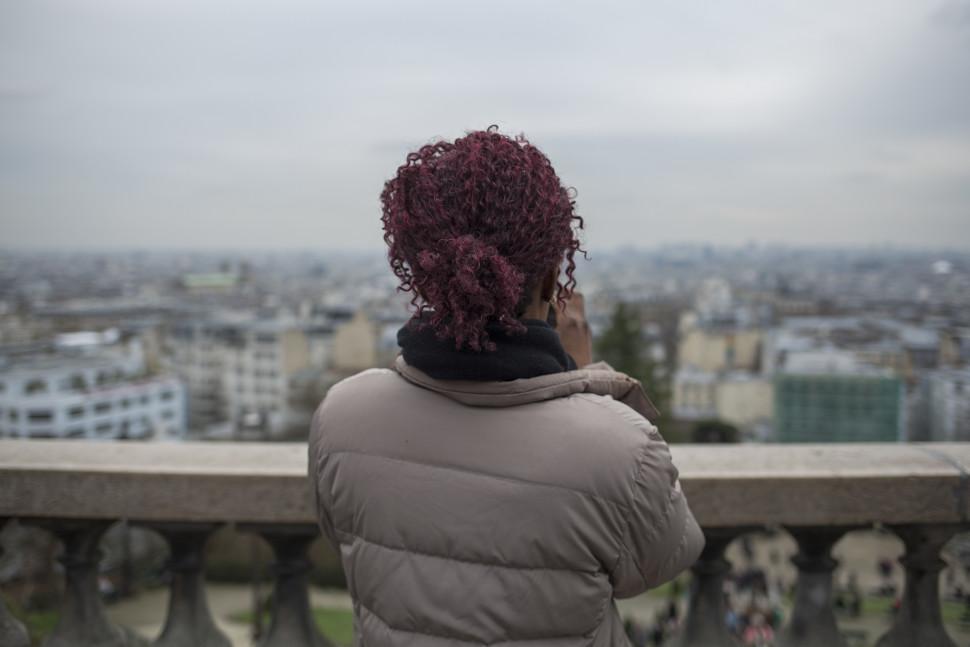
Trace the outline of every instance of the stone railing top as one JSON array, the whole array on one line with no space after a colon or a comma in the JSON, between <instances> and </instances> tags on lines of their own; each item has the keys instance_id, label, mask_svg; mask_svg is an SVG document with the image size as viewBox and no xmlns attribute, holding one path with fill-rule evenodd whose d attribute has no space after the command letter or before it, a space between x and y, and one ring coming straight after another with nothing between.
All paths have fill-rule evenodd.
<instances>
[{"instance_id":1,"label":"stone railing top","mask_svg":"<svg viewBox=\"0 0 970 647\"><path fill-rule=\"evenodd\" d=\"M306 477L307 451L305 443L156 443L31 440L0 440L0 517L28 517L272 523L315 523L312 494ZM713 445L675 445L671 449L693 512L704 527L783 525L803 526L966 522L970 516L970 443L944 444Z\"/></svg>"}]
</instances>

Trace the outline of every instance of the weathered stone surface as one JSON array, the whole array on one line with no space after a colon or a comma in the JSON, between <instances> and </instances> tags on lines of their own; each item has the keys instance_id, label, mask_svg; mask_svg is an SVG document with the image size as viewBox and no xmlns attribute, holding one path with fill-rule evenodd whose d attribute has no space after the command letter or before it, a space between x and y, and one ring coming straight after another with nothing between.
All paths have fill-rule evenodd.
<instances>
[{"instance_id":1,"label":"weathered stone surface","mask_svg":"<svg viewBox=\"0 0 970 647\"><path fill-rule=\"evenodd\" d=\"M7 647L29 647L30 643L28 635L24 625L14 618L6 606L2 596L0 596L0 646ZM0 517L0 532L8 522L8 518ZM4 552L4 546L0 541L0 557L2 557Z\"/></svg>"},{"instance_id":2,"label":"weathered stone surface","mask_svg":"<svg viewBox=\"0 0 970 647\"><path fill-rule=\"evenodd\" d=\"M307 445L294 443L151 443L21 440L1 440L0 445L0 511L11 510L7 516L102 519L127 519L137 521L202 521L206 522L253 521L276 523L315 523L311 492L306 474Z\"/></svg>"},{"instance_id":3,"label":"weathered stone surface","mask_svg":"<svg viewBox=\"0 0 970 647\"><path fill-rule=\"evenodd\" d=\"M847 647L847 643L839 631L833 608L833 573L838 564L831 554L832 548L850 528L834 527L791 528L790 531L798 542L799 552L792 560L799 570L792 612L787 624L779 635L778 644L782 647Z\"/></svg>"},{"instance_id":4,"label":"weathered stone surface","mask_svg":"<svg viewBox=\"0 0 970 647\"><path fill-rule=\"evenodd\" d=\"M816 525L866 525L876 522L892 523L955 522L965 522L969 519L967 469L970 465L970 443L949 444L868 444L693 446L676 445L671 448L675 462L679 466L685 492L697 519L705 528L768 524L811 526Z\"/></svg>"},{"instance_id":5,"label":"weathered stone surface","mask_svg":"<svg viewBox=\"0 0 970 647\"><path fill-rule=\"evenodd\" d=\"M296 526L292 525L286 526L275 525L262 528L255 526L241 526L241 529L259 532L273 548L274 554L273 572L275 581L272 599L271 620L269 630L258 640L257 647L333 647L332 643L319 633L310 609L307 576L312 567L307 555L308 546L320 535L316 525Z\"/></svg>"},{"instance_id":6,"label":"weathered stone surface","mask_svg":"<svg viewBox=\"0 0 970 647\"><path fill-rule=\"evenodd\" d=\"M0 516L171 521L282 523L315 523L312 494L306 475L306 444L293 443L154 443L0 440ZM970 517L970 479L965 478L970 466L970 443L930 444L896 444L677 446L671 447L692 509L704 528L773 524L798 526L939 523L966 523Z\"/></svg>"},{"instance_id":7,"label":"weathered stone surface","mask_svg":"<svg viewBox=\"0 0 970 647\"><path fill-rule=\"evenodd\" d=\"M906 584L900 607L894 618L893 626L877 643L877 647L956 647L955 642L949 637L943 624L939 595L939 575L946 563L940 557L942 546L963 527L952 525L932 526L898 526L893 529L903 539L907 552L900 560L906 571Z\"/></svg>"},{"instance_id":8,"label":"weathered stone surface","mask_svg":"<svg viewBox=\"0 0 970 647\"><path fill-rule=\"evenodd\" d=\"M1 600L0 602L0 645L7 647L29 647L30 641L27 632L22 623L21 623L11 616Z\"/></svg>"},{"instance_id":9,"label":"weathered stone surface","mask_svg":"<svg viewBox=\"0 0 970 647\"><path fill-rule=\"evenodd\" d=\"M153 647L231 647L231 642L217 627L212 617L206 597L203 574L206 541L217 526L213 524L162 523L151 526L167 539L171 551L168 568L172 576L168 609L165 624L161 634L153 643Z\"/></svg>"},{"instance_id":10,"label":"weathered stone surface","mask_svg":"<svg viewBox=\"0 0 970 647\"><path fill-rule=\"evenodd\" d=\"M701 555L697 561L691 568L692 576L690 602L685 621L678 634L673 641L674 647L736 647L740 644L732 635L725 622L727 607L723 588L726 575L731 571L731 563L724 557L725 551L730 543L748 529L716 529L705 532L705 546Z\"/></svg>"},{"instance_id":11,"label":"weathered stone surface","mask_svg":"<svg viewBox=\"0 0 970 647\"><path fill-rule=\"evenodd\" d=\"M54 521L41 519L34 522L56 533L65 546L60 558L65 574L65 592L55 627L42 643L42 647L147 647L148 643L145 639L129 629L113 625L106 616L98 588L98 563L100 559L99 541L110 523L105 521Z\"/></svg>"}]
</instances>

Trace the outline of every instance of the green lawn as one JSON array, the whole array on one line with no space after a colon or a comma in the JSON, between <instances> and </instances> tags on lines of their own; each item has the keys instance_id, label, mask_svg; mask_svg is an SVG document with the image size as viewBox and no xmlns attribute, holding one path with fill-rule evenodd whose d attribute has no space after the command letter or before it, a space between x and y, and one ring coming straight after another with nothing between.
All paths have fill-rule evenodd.
<instances>
[{"instance_id":1,"label":"green lawn","mask_svg":"<svg viewBox=\"0 0 970 647\"><path fill-rule=\"evenodd\" d=\"M353 642L353 615L351 611L322 608L313 608L312 613L319 629L330 641L341 647L350 647ZM252 623L252 611L245 611L231 615L232 620L245 623ZM264 626L269 627L269 615L267 611L264 621Z\"/></svg>"},{"instance_id":2,"label":"green lawn","mask_svg":"<svg viewBox=\"0 0 970 647\"><path fill-rule=\"evenodd\" d=\"M35 643L52 631L56 624L59 616L57 611L53 610L26 612L21 607L5 597L2 602L6 604L8 610L12 616L22 622L27 630L31 640Z\"/></svg>"},{"instance_id":3,"label":"green lawn","mask_svg":"<svg viewBox=\"0 0 970 647\"><path fill-rule=\"evenodd\" d=\"M59 617L59 613L55 610L48 610L28 613L24 617L20 618L27 629L29 634L33 640L37 640L42 637L47 635L54 629Z\"/></svg>"},{"instance_id":4,"label":"green lawn","mask_svg":"<svg viewBox=\"0 0 970 647\"><path fill-rule=\"evenodd\" d=\"M893 599L889 597L864 596L863 601L863 615L875 615L888 616L893 603ZM959 624L963 613L964 607L961 603L950 601L941 601L942 618L945 624L955 626Z\"/></svg>"}]
</instances>

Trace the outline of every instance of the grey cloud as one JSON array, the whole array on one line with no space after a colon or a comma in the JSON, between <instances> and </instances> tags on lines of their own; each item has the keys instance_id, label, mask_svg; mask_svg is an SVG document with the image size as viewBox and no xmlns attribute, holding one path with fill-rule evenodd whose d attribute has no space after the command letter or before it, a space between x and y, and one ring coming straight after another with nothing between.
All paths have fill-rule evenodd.
<instances>
[{"instance_id":1,"label":"grey cloud","mask_svg":"<svg viewBox=\"0 0 970 647\"><path fill-rule=\"evenodd\" d=\"M965 2L769 3L756 10L744 3L502 2L472 5L443 2L206 2L132 3L110 0L68 3L0 1L0 238L9 245L290 247L318 240L321 247L379 247L377 195L408 151L428 141L496 123L509 133L523 131L549 154L564 180L578 188L580 210L590 218L590 244L708 239L856 243L876 239L911 244L970 243L970 117L970 89L959 81L970 66Z\"/></svg>"},{"instance_id":2,"label":"grey cloud","mask_svg":"<svg viewBox=\"0 0 970 647\"><path fill-rule=\"evenodd\" d=\"M970 29L970 3L965 0L947 0L940 5L936 11L932 12L931 17L932 21L945 28L963 30Z\"/></svg>"}]
</instances>

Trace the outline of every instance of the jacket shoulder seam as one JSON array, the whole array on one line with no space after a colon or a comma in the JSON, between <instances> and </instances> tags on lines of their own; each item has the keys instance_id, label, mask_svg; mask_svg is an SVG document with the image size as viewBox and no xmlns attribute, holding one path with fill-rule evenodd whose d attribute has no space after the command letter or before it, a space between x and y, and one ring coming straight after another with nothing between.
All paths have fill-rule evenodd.
<instances>
[{"instance_id":1,"label":"jacket shoulder seam","mask_svg":"<svg viewBox=\"0 0 970 647\"><path fill-rule=\"evenodd\" d=\"M328 392L332 392L339 389L343 389L346 385L371 376L384 375L396 375L396 373L390 369L382 368L370 368L351 375L339 381L328 389Z\"/></svg>"},{"instance_id":2,"label":"jacket shoulder seam","mask_svg":"<svg viewBox=\"0 0 970 647\"><path fill-rule=\"evenodd\" d=\"M638 430L642 430L642 422L652 427L652 423L631 407L617 400L608 394L586 393L576 393L568 397L577 397L595 404L599 407L608 410L614 416L630 427ZM640 419L634 421L627 417L626 413ZM616 407L623 407L617 411Z\"/></svg>"}]
</instances>

